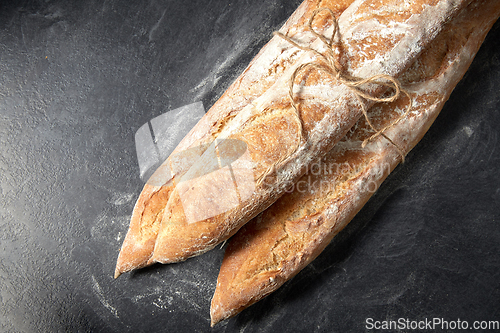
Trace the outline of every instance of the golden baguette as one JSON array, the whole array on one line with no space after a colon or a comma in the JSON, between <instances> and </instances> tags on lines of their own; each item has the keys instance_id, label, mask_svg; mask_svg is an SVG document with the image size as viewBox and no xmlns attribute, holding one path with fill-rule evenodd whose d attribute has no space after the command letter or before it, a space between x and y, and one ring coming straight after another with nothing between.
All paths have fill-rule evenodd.
<instances>
[{"instance_id":1,"label":"golden baguette","mask_svg":"<svg viewBox=\"0 0 500 333\"><path fill-rule=\"evenodd\" d=\"M362 118L342 141L338 144L297 183L293 192L286 194L269 208L242 228L230 241L223 260L211 306L211 319L213 325L236 314L271 293L296 274L319 255L337 233L345 227L399 162L400 154L382 136L361 149L361 143L371 132ZM456 85L466 72L488 31L500 15L500 2L489 0L476 0L445 28L429 47L402 76L401 80L410 86L415 101L410 116L387 131L387 135L407 152L417 144L437 116ZM383 126L399 116L404 108L403 101L397 101L390 104L377 105L369 112L377 126Z\"/></svg>"},{"instance_id":2,"label":"golden baguette","mask_svg":"<svg viewBox=\"0 0 500 333\"><path fill-rule=\"evenodd\" d=\"M303 51L295 49L290 44L278 37L273 37L260 51L245 70L178 145L170 158L166 160L145 185L134 207L128 232L119 253L115 270L115 278L121 274L147 265L153 251L158 231L163 215L162 214L174 185L173 177L179 178L190 168L193 162L205 152L207 143L210 144L225 124L222 120L237 113L243 108L251 103L271 86L287 67L293 64ZM300 5L279 31L307 44L311 42L316 38L306 30L306 22L318 5L317 0L306 0ZM326 6L339 15L354 0L329 0L322 2L322 6ZM322 32L329 27L326 17L319 17L314 23L315 30ZM179 163L175 163L180 159L171 158L176 155L184 157ZM170 172L175 169L175 176Z\"/></svg>"},{"instance_id":3,"label":"golden baguette","mask_svg":"<svg viewBox=\"0 0 500 333\"><path fill-rule=\"evenodd\" d=\"M361 107L369 108L374 102L369 100L359 101L356 94L334 78L311 71L298 77L296 86L303 136L290 100L288 90L290 78L297 67L307 63L320 61L317 55L311 52L304 52L294 65L287 69L266 92L236 114L218 134L219 140L233 140L243 142L246 148L245 159L236 168L251 170L255 179L264 179L254 184L254 178L245 174L237 185L247 191L248 197L243 198L230 192L235 178L232 171L225 174L214 172L207 173L207 169L216 170L213 159L218 146L206 152L197 160L172 191L164 210L151 262L170 263L180 261L207 251L231 236L243 225L278 199L285 191L283 184L294 184L304 173L308 165L331 150L362 115ZM386 2L363 0L357 0L339 17L342 57L346 75L365 78L379 74L398 76L406 69L454 16L471 1L463 0L415 1L411 3L396 1ZM370 85L365 89L375 97L380 97L387 87ZM311 46L316 49L322 49L322 41L318 39ZM253 162L253 168L248 167L249 162ZM296 150L297 139L301 140Z\"/></svg>"}]
</instances>

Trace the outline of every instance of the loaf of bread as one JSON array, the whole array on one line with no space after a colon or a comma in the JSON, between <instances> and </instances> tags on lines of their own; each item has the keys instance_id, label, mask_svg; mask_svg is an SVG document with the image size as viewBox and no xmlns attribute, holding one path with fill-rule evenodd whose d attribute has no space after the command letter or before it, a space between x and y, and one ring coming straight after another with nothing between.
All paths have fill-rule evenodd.
<instances>
[{"instance_id":1,"label":"loaf of bread","mask_svg":"<svg viewBox=\"0 0 500 333\"><path fill-rule=\"evenodd\" d=\"M274 84L276 80L304 51L297 49L276 35L259 52L246 69L211 108L200 121L179 144L168 159L162 164L145 185L137 201L133 211L129 229L120 251L115 270L115 278L125 272L146 266L152 255L158 232L163 216L163 212L175 183L206 150L229 119L260 96L270 87ZM311 43L316 37L307 31L306 22L318 5L317 0L305 0L282 27L281 32L305 44ZM334 13L340 14L353 0L329 0L322 1L322 5L331 9ZM327 17L322 16L315 20L313 28L322 34L329 26Z\"/></svg>"},{"instance_id":2,"label":"loaf of bread","mask_svg":"<svg viewBox=\"0 0 500 333\"><path fill-rule=\"evenodd\" d=\"M285 70L271 87L232 117L227 117L223 129L216 128L216 140L176 183L162 212L161 221L152 257L149 262L172 263L203 253L230 237L243 225L278 199L287 190L287 185L296 183L306 171L308 166L331 150L362 115L362 108L368 108L375 102L365 99L361 100L353 90L333 76L317 71L311 66L297 77L293 94L299 110L297 114L290 99L289 89L291 77L298 67L311 63L321 63L323 59L313 52L303 52L294 64ZM390 1L356 0L343 12L338 21L340 37L334 49L340 50L338 60L343 67L343 74L350 77L366 78L379 74L398 76L408 67L444 27L446 23L468 4L471 0L433 0L408 2ZM386 85L371 84L363 88L365 92L375 97L381 97L388 89ZM309 45L316 50L324 50L324 41L319 38ZM332 27L327 30L326 35L332 35ZM221 150L226 157L221 158Z\"/></svg>"},{"instance_id":3,"label":"loaf of bread","mask_svg":"<svg viewBox=\"0 0 500 333\"><path fill-rule=\"evenodd\" d=\"M382 182L401 160L401 156L395 146L381 135L362 149L361 144L372 132L364 119L360 119L344 138L323 158L317 161L289 192L283 196L269 208L244 226L230 241L223 260L211 306L212 325L234 315L274 291L312 261L349 222L377 189ZM442 108L455 86L465 73L488 31L500 15L500 2L493 0L475 0L445 27L426 50L399 79L409 88L414 101L410 114L384 133L406 153L414 147L426 132ZM370 118L376 127L382 127L400 117L405 107L406 100L402 99L391 103L376 105L369 112Z\"/></svg>"},{"instance_id":4,"label":"loaf of bread","mask_svg":"<svg viewBox=\"0 0 500 333\"><path fill-rule=\"evenodd\" d=\"M223 194L218 195L222 205L213 210L213 197L208 205L199 205L195 200L182 205L182 197L197 198L190 194L176 195L171 198L174 187L194 163L194 171L187 178L206 173L207 162L199 158L216 138L225 130L227 136L244 121L249 142L242 140L245 144L252 143L249 150L250 160L257 166L251 170L254 176L265 174L274 160L282 158L282 148L289 146L290 138L297 139L292 127L276 132L280 126L271 125L272 131L262 128L262 124L285 123L289 127L290 116L282 116L269 110L291 111L290 103L284 100L283 81L276 85L277 79L289 74L298 61L315 61L314 56L307 55L276 36L256 58L247 69L181 143L174 153L157 171L143 189L132 214L131 224L118 258L115 275L156 262L171 262L181 260L209 249L232 234L251 217L272 203L282 192L271 187L254 189L250 184L247 192L255 192L242 203L228 202L233 208L220 213L228 204L227 196ZM373 4L369 1L357 1L352 13L341 22L341 26L350 27L351 20L355 28L345 30L347 38L342 39L343 57L349 74L368 75L372 72L384 72L395 76L414 58L442 27L443 23L455 14L467 1L441 1L430 6L423 2L407 8L389 7L390 17L401 24L386 28L382 36L373 32L373 24L364 31L362 22L373 20L388 10L380 4ZM309 102L300 103L302 121L306 124L317 141L302 140L297 154L290 156L289 161L275 177L273 183L282 184L283 180L292 183L303 173L305 164L327 151L359 116L359 101L344 87L317 75L310 75L304 84L308 91L302 92L300 98L308 98ZM303 30L309 14L320 5L314 1L305 1L281 31L307 45L314 38ZM186 223L185 210L191 213L201 212L209 217L193 223ZM321 33L331 28L327 17L320 17L314 26ZM336 12L344 6L342 1L321 1L321 6L326 6ZM323 99L333 97L326 87L331 84L336 87L334 95L343 96L333 105ZM260 147L252 138L264 132L270 137ZM318 86L324 94L314 101L308 97ZM258 100L272 104L268 108L255 104ZM266 111L260 119L248 120L254 116L259 115L262 111ZM375 47L365 48L366 41L374 42ZM274 96L268 91L277 86ZM248 110L244 116L238 117L242 110ZM305 155L300 159L295 158L305 151ZM241 139L243 133L233 133ZM382 89L378 89L375 93L382 94ZM204 197L203 193L198 193L198 197ZM321 116L323 120L316 126Z\"/></svg>"}]
</instances>

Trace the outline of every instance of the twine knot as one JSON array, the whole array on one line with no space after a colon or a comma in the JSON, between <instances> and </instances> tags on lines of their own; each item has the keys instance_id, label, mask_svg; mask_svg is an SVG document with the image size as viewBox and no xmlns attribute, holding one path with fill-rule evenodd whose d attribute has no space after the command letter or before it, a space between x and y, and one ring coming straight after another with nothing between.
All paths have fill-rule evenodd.
<instances>
[{"instance_id":1,"label":"twine knot","mask_svg":"<svg viewBox=\"0 0 500 333\"><path fill-rule=\"evenodd\" d=\"M322 53L309 46L300 45L289 37L277 31L273 34L282 38L294 46L302 50L312 52L319 57L320 62L311 62L302 64L297 67L290 78L289 93L292 105L295 112L294 118L297 123L298 129L298 139L293 151L283 156L277 161L267 168L265 172L258 177L256 185L260 185L267 176L285 163L290 156L298 149L304 137L302 120L294 97L294 90L295 81L298 75L307 68L310 67L330 75L338 81L351 89L360 103L363 115L368 125L375 133L363 141L362 146L363 148L371 141L380 136L389 141L396 149L400 155L403 163L405 159L405 154L403 149L383 132L395 125L408 115L412 107L412 98L408 91L404 90L399 81L392 76L384 74L378 74L365 79L355 77L345 74L335 56L335 37L340 35L338 23L333 11L329 8L323 7L313 11L308 23L308 29L313 35L321 40L326 47L326 52ZM405 112L392 122L381 129L377 130L370 120L363 99L375 102L389 103L398 99L404 93L410 100ZM327 11L330 15L333 21L334 30L331 37L329 38L315 31L312 25L316 15L323 11ZM387 88L391 88L395 92L387 97L374 97L360 89L360 87L367 84L376 84Z\"/></svg>"},{"instance_id":2,"label":"twine knot","mask_svg":"<svg viewBox=\"0 0 500 333\"><path fill-rule=\"evenodd\" d=\"M332 76L339 82L350 88L354 93L360 103L364 117L368 125L375 133L371 136L363 141L362 146L363 148L371 141L380 136L384 137L387 140L396 148L401 156L403 163L405 158L404 150L384 133L389 128L395 125L403 119L410 112L412 105L412 98L408 91L402 88L401 84L397 79L390 75L380 74L364 79L353 77L343 73L342 68L336 58L334 52L335 48L335 36L340 35L338 22L332 10L328 8L324 7L313 11L308 23L308 29L313 35L321 40L326 47L326 52L322 53L309 46L300 45L289 37L277 31L273 33L282 38L294 46L305 51L311 51L323 61L306 63L297 67L291 77L290 82L289 92L293 107L296 114L296 119L299 126L299 139L296 149L303 138L303 127L299 111L295 102L293 89L295 84L296 77L307 68L311 67L324 72ZM377 130L369 119L368 113L362 99L377 102L389 103L398 99L402 93L409 97L409 103L404 113L394 121L381 129ZM316 15L323 11L327 11L330 15L333 21L334 30L331 37L329 38L315 31L312 25ZM392 88L394 92L391 96L379 98L366 93L359 88L367 84L377 84L388 88Z\"/></svg>"}]
</instances>

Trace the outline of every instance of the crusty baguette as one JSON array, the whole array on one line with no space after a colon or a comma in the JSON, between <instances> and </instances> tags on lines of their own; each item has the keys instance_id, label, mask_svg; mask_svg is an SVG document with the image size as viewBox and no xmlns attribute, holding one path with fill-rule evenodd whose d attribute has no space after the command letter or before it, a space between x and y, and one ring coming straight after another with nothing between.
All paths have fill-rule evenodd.
<instances>
[{"instance_id":1,"label":"crusty baguette","mask_svg":"<svg viewBox=\"0 0 500 333\"><path fill-rule=\"evenodd\" d=\"M331 150L361 116L361 103L368 109L374 102L367 100L360 102L350 88L333 78L311 70L297 78L296 90L302 127L298 126L288 90L290 78L297 67L307 63L319 61L318 56L311 52L304 52L294 65L287 69L265 93L235 115L217 136L222 141L227 139L243 142L246 147L244 157L234 164L235 172L227 165L224 172L216 172L217 166L214 157L217 153L216 148L206 152L197 160L172 191L164 211L151 262L171 263L183 260L206 251L233 235L239 228L278 199L286 190L285 184L293 184L305 173L307 166ZM383 2L370 0L356 0L339 18L342 55L341 60L348 75L365 78L378 74L397 76L407 68L443 28L445 24L471 1L465 0L414 1L410 3L398 1ZM369 86L366 91L378 98L387 90L385 86ZM322 40L318 39L311 45L317 50L323 47ZM246 193L234 193L234 183ZM243 176L238 179L237 173L241 171ZM301 140L300 128L305 139ZM254 178L263 181L254 183Z\"/></svg>"},{"instance_id":2,"label":"crusty baguette","mask_svg":"<svg viewBox=\"0 0 500 333\"><path fill-rule=\"evenodd\" d=\"M259 52L246 69L211 108L200 121L179 144L173 152L171 157L162 164L145 185L137 201L132 214L130 226L119 253L115 270L115 278L125 272L146 266L152 254L163 212L174 185L173 179L182 176L191 166L193 162L205 152L207 143L211 143L225 124L223 120L237 113L243 108L251 103L271 86L287 67L294 63L303 51L293 48L290 44L278 37L273 37ZM317 0L305 0L292 15L279 31L307 44L311 42L316 38L306 28L306 22L318 5ZM321 6L326 6L339 15L353 0L330 0L322 2ZM317 31L322 32L329 27L326 17L320 17L314 23L314 27ZM182 160L174 157L182 156Z\"/></svg>"},{"instance_id":3,"label":"crusty baguette","mask_svg":"<svg viewBox=\"0 0 500 333\"><path fill-rule=\"evenodd\" d=\"M223 260L211 306L212 325L222 320L233 316L278 288L313 260L361 208L400 160L400 155L389 142L380 136L363 149L360 144L371 132L362 118L342 141L336 146L296 184L294 191L286 194L268 209L243 227L230 241ZM492 0L475 0L460 16L453 20L429 47L402 76L401 80L411 85L415 102L409 117L387 131L387 135L408 152L423 136L442 108L455 86L465 73L488 31L500 14L500 2ZM376 106L370 112L379 127L391 122L404 109L403 100Z\"/></svg>"}]
</instances>

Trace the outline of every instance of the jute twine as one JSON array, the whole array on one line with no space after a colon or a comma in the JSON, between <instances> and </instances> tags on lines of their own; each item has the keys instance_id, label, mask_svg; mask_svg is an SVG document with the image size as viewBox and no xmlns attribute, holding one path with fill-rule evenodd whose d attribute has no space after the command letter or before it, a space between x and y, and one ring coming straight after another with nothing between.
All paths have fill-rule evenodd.
<instances>
[{"instance_id":1,"label":"jute twine","mask_svg":"<svg viewBox=\"0 0 500 333\"><path fill-rule=\"evenodd\" d=\"M297 67L290 78L289 91L292 106L295 112L295 118L298 128L298 139L293 151L282 157L275 163L268 168L257 180L257 184L260 185L266 176L272 172L282 164L299 148L300 144L304 138L303 126L299 110L294 97L294 88L296 79L299 74L308 68L313 68L332 76L339 82L350 88L355 95L359 102L365 119L370 129L374 131L373 135L363 141L362 146L363 148L371 141L380 136L389 141L397 150L404 163L405 155L404 150L383 132L395 125L408 115L412 107L412 99L410 94L403 88L398 80L391 75L380 74L364 79L354 77L344 74L334 54L335 40L336 35L340 36L338 22L332 10L325 7L314 10L308 22L308 29L313 35L321 40L326 47L326 53L324 54L307 45L300 45L289 37L277 31L273 33L282 38L294 46L302 50L313 52L320 60L316 62L305 63ZM377 130L369 118L368 112L363 102L365 100L376 102L390 103L398 99L404 93L409 99L409 103L404 113L391 123L381 129ZM326 10L330 15L333 21L334 31L329 39L323 35L316 32L312 26L314 20L317 14ZM392 89L394 91L391 96L382 98L371 96L360 89L360 87L367 84L375 84Z\"/></svg>"}]
</instances>

